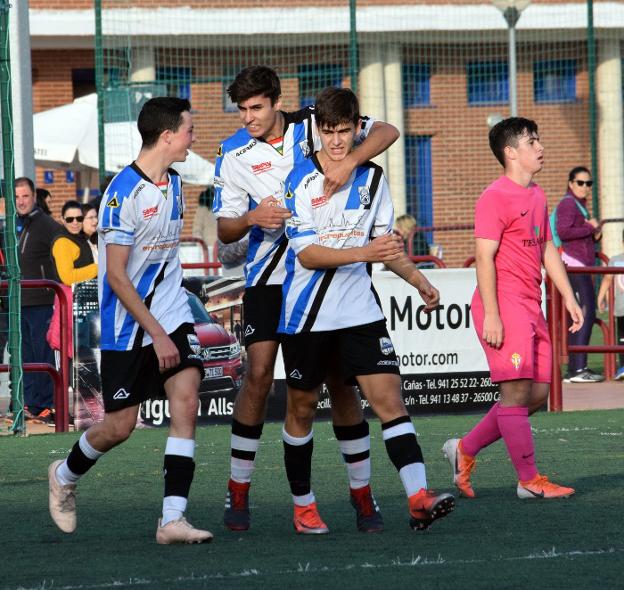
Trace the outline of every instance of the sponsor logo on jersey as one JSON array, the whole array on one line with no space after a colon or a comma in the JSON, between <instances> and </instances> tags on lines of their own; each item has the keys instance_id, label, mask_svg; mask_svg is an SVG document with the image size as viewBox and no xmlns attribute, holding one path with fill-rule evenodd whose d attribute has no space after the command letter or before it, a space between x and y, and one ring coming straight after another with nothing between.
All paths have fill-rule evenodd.
<instances>
[{"instance_id":1,"label":"sponsor logo on jersey","mask_svg":"<svg viewBox=\"0 0 624 590\"><path fill-rule=\"evenodd\" d=\"M290 188L289 188L285 195L285 199L292 199L294 196L294 194Z\"/></svg>"},{"instance_id":2,"label":"sponsor logo on jersey","mask_svg":"<svg viewBox=\"0 0 624 590\"><path fill-rule=\"evenodd\" d=\"M272 165L271 161L268 161L253 165L252 164L251 169L253 174L258 175L272 169Z\"/></svg>"},{"instance_id":3,"label":"sponsor logo on jersey","mask_svg":"<svg viewBox=\"0 0 624 590\"><path fill-rule=\"evenodd\" d=\"M310 153L310 149L309 145L307 141L302 141L299 143L299 147L304 156L304 157L308 157Z\"/></svg>"},{"instance_id":4,"label":"sponsor logo on jersey","mask_svg":"<svg viewBox=\"0 0 624 590\"><path fill-rule=\"evenodd\" d=\"M313 174L309 176L304 184L304 189L307 189L308 185L319 176L319 172L318 171Z\"/></svg>"},{"instance_id":5,"label":"sponsor logo on jersey","mask_svg":"<svg viewBox=\"0 0 624 590\"><path fill-rule=\"evenodd\" d=\"M218 188L223 188L225 183L224 184L224 180L221 177L217 176L215 176L213 182L215 187Z\"/></svg>"},{"instance_id":6,"label":"sponsor logo on jersey","mask_svg":"<svg viewBox=\"0 0 624 590\"><path fill-rule=\"evenodd\" d=\"M245 337L247 337L251 335L255 332L255 328L248 324L246 327L244 334Z\"/></svg>"},{"instance_id":7,"label":"sponsor logo on jersey","mask_svg":"<svg viewBox=\"0 0 624 590\"><path fill-rule=\"evenodd\" d=\"M296 369L294 369L290 374L289 376L294 379L302 379L302 376L300 372Z\"/></svg>"},{"instance_id":8,"label":"sponsor logo on jersey","mask_svg":"<svg viewBox=\"0 0 624 590\"><path fill-rule=\"evenodd\" d=\"M382 360L378 361L377 366L397 366L399 365L398 361L394 360Z\"/></svg>"},{"instance_id":9,"label":"sponsor logo on jersey","mask_svg":"<svg viewBox=\"0 0 624 590\"><path fill-rule=\"evenodd\" d=\"M520 365L522 361L522 356L518 353L513 353L511 356L511 360L512 364L516 370L519 370Z\"/></svg>"},{"instance_id":10,"label":"sponsor logo on jersey","mask_svg":"<svg viewBox=\"0 0 624 590\"><path fill-rule=\"evenodd\" d=\"M154 217L158 214L158 205L156 205L156 206L144 209L143 208L142 214L144 219L150 219Z\"/></svg>"},{"instance_id":11,"label":"sponsor logo on jersey","mask_svg":"<svg viewBox=\"0 0 624 590\"><path fill-rule=\"evenodd\" d=\"M120 388L113 396L114 401L115 400L122 400L126 399L130 397L130 393L125 390L124 388Z\"/></svg>"},{"instance_id":12,"label":"sponsor logo on jersey","mask_svg":"<svg viewBox=\"0 0 624 590\"><path fill-rule=\"evenodd\" d=\"M221 143L218 147L216 155L218 157L222 157L223 155L223 146Z\"/></svg>"},{"instance_id":13,"label":"sponsor logo on jersey","mask_svg":"<svg viewBox=\"0 0 624 590\"><path fill-rule=\"evenodd\" d=\"M132 197L134 199L136 199L140 192L145 188L146 184L147 183L143 183L139 185L135 190Z\"/></svg>"},{"instance_id":14,"label":"sponsor logo on jersey","mask_svg":"<svg viewBox=\"0 0 624 590\"><path fill-rule=\"evenodd\" d=\"M382 352L386 356L391 354L394 352L394 348L392 342L389 337L381 337L379 340L381 353Z\"/></svg>"},{"instance_id":15,"label":"sponsor logo on jersey","mask_svg":"<svg viewBox=\"0 0 624 590\"><path fill-rule=\"evenodd\" d=\"M369 205L370 203L370 193L368 187L364 186L359 186L358 189L361 204L364 205Z\"/></svg>"},{"instance_id":16,"label":"sponsor logo on jersey","mask_svg":"<svg viewBox=\"0 0 624 590\"><path fill-rule=\"evenodd\" d=\"M112 208L117 208L120 206L116 195L115 194L106 204L106 206Z\"/></svg>"},{"instance_id":17,"label":"sponsor logo on jersey","mask_svg":"<svg viewBox=\"0 0 624 590\"><path fill-rule=\"evenodd\" d=\"M251 149L256 145L257 141L257 140L254 139L248 144L244 147L235 153L235 156L238 157L242 155Z\"/></svg>"},{"instance_id":18,"label":"sponsor logo on jersey","mask_svg":"<svg viewBox=\"0 0 624 590\"><path fill-rule=\"evenodd\" d=\"M321 195L320 197L312 198L311 201L312 208L317 208L326 205L329 201L325 195Z\"/></svg>"},{"instance_id":19,"label":"sponsor logo on jersey","mask_svg":"<svg viewBox=\"0 0 624 590\"><path fill-rule=\"evenodd\" d=\"M194 355L199 355L201 351L201 346L198 338L196 334L192 333L194 334L189 334L187 335L189 346L192 351Z\"/></svg>"}]
</instances>

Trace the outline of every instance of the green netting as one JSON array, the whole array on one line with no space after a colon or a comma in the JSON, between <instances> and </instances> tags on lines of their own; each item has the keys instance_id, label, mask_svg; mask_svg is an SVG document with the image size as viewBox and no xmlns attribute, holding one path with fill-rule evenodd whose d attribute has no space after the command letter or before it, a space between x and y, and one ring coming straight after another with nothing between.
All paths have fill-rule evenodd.
<instances>
[{"instance_id":1,"label":"green netting","mask_svg":"<svg viewBox=\"0 0 624 590\"><path fill-rule=\"evenodd\" d=\"M483 189L501 171L488 149L488 126L510 114L509 28L501 12L491 4L422 2L320 0L315 3L249 0L173 1L165 3L131 0L102 0L96 3L101 18L99 94L104 103L104 123L134 119L142 103L151 96L167 93L191 98L198 140L193 150L211 161L220 142L239 127L236 107L229 102L225 89L240 68L260 63L274 67L283 80L283 109L294 110L314 100L315 93L329 84L357 87L363 113L395 124L401 131L401 139L378 159L387 172L398 213L414 214L420 225L439 227L471 223L474 202ZM594 208L605 218L624 218L624 156L622 118L621 38L624 31L624 2L596 2L593 6L596 24L595 55L590 49L589 5L585 2L561 4L543 0L533 2L519 17L516 38L518 115L536 119L546 148L546 166L537 179L548 193L550 205L556 204L566 190L568 170L580 164L592 168L597 179ZM470 230L437 230L427 233L429 243L439 245L447 264L458 265L473 251ZM604 248L610 255L621 249L621 225L611 224L605 227ZM595 101L591 84L595 75Z\"/></svg>"},{"instance_id":2,"label":"green netting","mask_svg":"<svg viewBox=\"0 0 624 590\"><path fill-rule=\"evenodd\" d=\"M18 262L15 226L15 208L14 199L10 198L5 201L5 212L6 220L2 222L0 230L2 241L3 260L0 269L0 280L8 282L8 291L0 289L0 364L4 362L4 353L7 343L10 359L10 384L13 419L11 430L16 433L25 433L21 351L20 308L21 303L20 290L20 271ZM0 199L4 200L5 195L13 195L14 177L13 142L10 63L9 40L9 4L0 1L0 106L1 116L3 179ZM6 406L7 389L8 385L5 379L0 379L0 402Z\"/></svg>"}]
</instances>

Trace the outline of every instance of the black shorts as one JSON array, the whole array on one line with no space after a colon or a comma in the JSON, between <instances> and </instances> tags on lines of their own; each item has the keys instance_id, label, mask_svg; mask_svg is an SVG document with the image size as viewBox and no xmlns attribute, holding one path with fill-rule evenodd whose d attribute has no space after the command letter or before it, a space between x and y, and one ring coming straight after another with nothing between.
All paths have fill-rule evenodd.
<instances>
[{"instance_id":1,"label":"black shorts","mask_svg":"<svg viewBox=\"0 0 624 590\"><path fill-rule=\"evenodd\" d=\"M125 351L102 350L101 355L101 371L102 393L106 413L137 405L148 399L162 397L164 392L164 384L169 378L188 367L197 367L203 377L204 372L203 361L199 355L197 347L199 343L192 324L186 323L180 326L169 336L178 348L180 355L180 365L160 374L158 360L152 344L143 347Z\"/></svg>"},{"instance_id":2,"label":"black shorts","mask_svg":"<svg viewBox=\"0 0 624 590\"><path fill-rule=\"evenodd\" d=\"M355 376L385 373L400 374L398 360L388 333L385 320L333 331L317 332L305 332L293 335L280 334L287 384L292 387L305 390L313 389L324 382L332 359L332 355L338 355L338 365L345 383L352 385L356 383Z\"/></svg>"},{"instance_id":3,"label":"black shorts","mask_svg":"<svg viewBox=\"0 0 624 590\"><path fill-rule=\"evenodd\" d=\"M279 342L280 336L277 332L280 318L282 302L282 285L268 285L246 288L243 298L244 330L245 346L262 341L274 341Z\"/></svg>"}]
</instances>

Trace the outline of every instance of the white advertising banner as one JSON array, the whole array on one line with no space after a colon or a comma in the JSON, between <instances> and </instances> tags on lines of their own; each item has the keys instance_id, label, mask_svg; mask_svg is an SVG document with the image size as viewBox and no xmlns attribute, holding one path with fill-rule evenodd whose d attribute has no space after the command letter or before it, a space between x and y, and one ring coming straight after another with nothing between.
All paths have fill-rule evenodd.
<instances>
[{"instance_id":1,"label":"white advertising banner","mask_svg":"<svg viewBox=\"0 0 624 590\"><path fill-rule=\"evenodd\" d=\"M387 327L400 363L404 401L411 414L472 411L485 408L498 399L498 387L491 383L486 358L473 326L470 305L476 285L476 273L474 268L458 269L433 269L421 271L440 292L440 307L430 313L424 312L424 304L417 290L391 272L381 271L373 273L373 282L387 320ZM279 354L275 376L275 398L280 399L285 393L285 373ZM330 410L330 403L325 390L319 405L319 414L324 415ZM367 402L363 399L363 407L370 413Z\"/></svg>"},{"instance_id":2,"label":"white advertising banner","mask_svg":"<svg viewBox=\"0 0 624 590\"><path fill-rule=\"evenodd\" d=\"M417 290L391 272L379 272L374 275L374 284L381 301L389 332L399 359L402 373L444 374L450 372L471 372L488 371L486 359L473 326L470 311L470 304L476 285L475 268L423 270L428 280L440 291L440 305L435 311L428 313L424 310L424 304Z\"/></svg>"}]
</instances>

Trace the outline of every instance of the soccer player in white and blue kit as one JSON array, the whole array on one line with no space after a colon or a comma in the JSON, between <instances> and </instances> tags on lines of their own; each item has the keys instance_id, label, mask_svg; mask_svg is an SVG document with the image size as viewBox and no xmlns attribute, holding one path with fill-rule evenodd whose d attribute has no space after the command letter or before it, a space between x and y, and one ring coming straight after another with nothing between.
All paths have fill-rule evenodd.
<instances>
[{"instance_id":1,"label":"soccer player in white and blue kit","mask_svg":"<svg viewBox=\"0 0 624 590\"><path fill-rule=\"evenodd\" d=\"M279 329L289 390L288 411L284 428L288 436L301 437L310 432L320 387L331 363L338 360L347 383L357 383L380 420L387 453L399 473L407 495L411 528L427 529L433 521L449 513L454 507L453 495L428 491L423 455L402 398L398 360L388 333L381 305L372 283L370 263L381 262L417 289L429 310L438 306L439 294L403 252L401 240L392 234L394 216L391 198L382 168L369 162L356 168L346 183L329 199L323 191L323 170L328 160L338 161L350 154L360 123L357 97L349 89L327 88L319 95L315 107L322 148L309 159L295 167L286 180L284 202L292 215L285 226L290 248L286 255L286 278L283 285L283 303ZM309 482L310 466L301 464L300 458L286 450L285 461L288 475L296 474L300 489L307 493L306 502L316 502Z\"/></svg>"},{"instance_id":2,"label":"soccer player in white and blue kit","mask_svg":"<svg viewBox=\"0 0 624 590\"><path fill-rule=\"evenodd\" d=\"M231 530L242 531L250 527L249 490L264 422L268 394L273 382L273 374L279 341L277 330L282 300L281 285L285 277L284 258L287 242L284 232L284 220L291 215L283 206L284 180L294 165L299 164L320 147L313 108L307 107L293 113L281 112L281 86L277 73L265 66L253 66L240 71L227 92L237 105L243 127L220 145L216 160L214 212L218 220L219 239L226 243L234 242L249 233L249 252L245 270L246 288L243 300L244 316L244 335L248 361L247 370L234 406L231 443L231 469L223 523ZM334 428L349 474L350 486L368 494L357 496L356 510L360 530L368 532L383 528L380 513L374 510L369 484L370 474L370 444L368 423L364 420L359 399L355 392L330 374L327 380L331 398ZM390 125L364 118L359 136L361 146L341 162L330 162L326 170L327 195L344 183L356 166L387 149L398 138L398 131ZM293 437L284 440L284 447L295 447L304 462L312 455L312 434L299 440ZM301 533L315 532L314 521L298 520Z\"/></svg>"},{"instance_id":3,"label":"soccer player in white and blue kit","mask_svg":"<svg viewBox=\"0 0 624 590\"><path fill-rule=\"evenodd\" d=\"M203 362L198 352L199 343L193 329L193 318L184 288L178 248L183 223L184 203L180 176L170 166L175 162L184 161L195 138L189 103L186 99L162 97L149 100L142 108L137 124L143 143L138 158L113 178L104 195L99 217L99 263L98 288L101 322L101 375L105 415L103 421L90 427L74 445L67 459L53 462L49 469L49 505L52 518L63 532L70 533L76 529L75 489L78 481L102 455L128 438L134 429L141 403L163 389L169 401L171 421L164 457L165 486L162 517L158 522L156 538L158 544L210 542L212 533L194 528L184 517L194 471L195 427L199 401L198 390L203 373Z\"/></svg>"}]
</instances>

